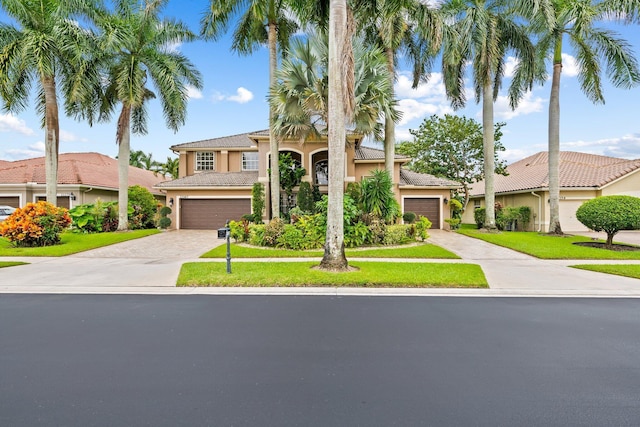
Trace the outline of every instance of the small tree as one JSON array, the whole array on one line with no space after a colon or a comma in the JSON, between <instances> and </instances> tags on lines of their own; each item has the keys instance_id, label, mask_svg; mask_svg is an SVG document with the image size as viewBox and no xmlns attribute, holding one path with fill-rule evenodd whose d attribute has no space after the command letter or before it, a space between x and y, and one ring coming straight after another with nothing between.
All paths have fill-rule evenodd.
<instances>
[{"instance_id":1,"label":"small tree","mask_svg":"<svg viewBox=\"0 0 640 427\"><path fill-rule=\"evenodd\" d=\"M463 188L464 195L463 210L466 209L469 199L469 186L474 183L484 178L483 165L484 158L482 125L473 119L451 115L440 117L433 115L422 123L418 130L409 130L414 137L413 141L403 142L397 147L397 151L411 158L409 168L417 172L426 173L460 182ZM499 160L497 154L505 149L500 140L502 135L501 128L506 124L497 122L494 126L495 173L506 175L506 165L504 161Z\"/></svg>"},{"instance_id":2,"label":"small tree","mask_svg":"<svg viewBox=\"0 0 640 427\"><path fill-rule=\"evenodd\" d=\"M619 195L621 196L604 196L595 198L584 203L576 210L576 218L584 225L590 229L598 232L604 230L607 234L606 248L612 248L614 235L621 230L635 230L640 229L640 198L636 197Z\"/></svg>"},{"instance_id":3,"label":"small tree","mask_svg":"<svg viewBox=\"0 0 640 427\"><path fill-rule=\"evenodd\" d=\"M394 196L392 180L389 174L386 170L371 170L371 176L363 180L361 184L361 200L362 208L365 213L371 214L386 221L388 223L392 223L400 214L400 207Z\"/></svg>"},{"instance_id":4,"label":"small tree","mask_svg":"<svg viewBox=\"0 0 640 427\"><path fill-rule=\"evenodd\" d=\"M252 210L253 222L257 224L262 224L262 218L265 205L265 191L263 183L256 182L253 186L252 191Z\"/></svg>"},{"instance_id":5,"label":"small tree","mask_svg":"<svg viewBox=\"0 0 640 427\"><path fill-rule=\"evenodd\" d=\"M304 181L300 183L300 186L297 198L297 205L301 211L309 213L313 213L315 205L312 188L309 182Z\"/></svg>"}]
</instances>

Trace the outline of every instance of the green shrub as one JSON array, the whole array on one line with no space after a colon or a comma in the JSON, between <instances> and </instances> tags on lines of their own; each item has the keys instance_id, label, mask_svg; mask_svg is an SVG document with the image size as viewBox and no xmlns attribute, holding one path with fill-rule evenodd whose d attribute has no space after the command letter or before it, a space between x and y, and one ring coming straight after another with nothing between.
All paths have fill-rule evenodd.
<instances>
[{"instance_id":1,"label":"green shrub","mask_svg":"<svg viewBox=\"0 0 640 427\"><path fill-rule=\"evenodd\" d=\"M452 219L461 219L463 210L463 207L462 202L455 198L453 198L449 201L450 213Z\"/></svg>"},{"instance_id":2,"label":"green shrub","mask_svg":"<svg viewBox=\"0 0 640 427\"><path fill-rule=\"evenodd\" d=\"M443 220L450 225L450 229L452 230L456 230L460 227L461 219L455 218L451 218Z\"/></svg>"},{"instance_id":3,"label":"green shrub","mask_svg":"<svg viewBox=\"0 0 640 427\"><path fill-rule=\"evenodd\" d=\"M410 234L412 227L411 225L396 224L398 225L391 225L387 226L385 234L383 240L383 244L388 245L398 245L406 243L411 240Z\"/></svg>"},{"instance_id":4,"label":"green shrub","mask_svg":"<svg viewBox=\"0 0 640 427\"><path fill-rule=\"evenodd\" d=\"M428 230L432 227L432 222L427 218L423 216L419 216L419 217L415 224L416 233L416 237L424 241L429 237Z\"/></svg>"},{"instance_id":5,"label":"green shrub","mask_svg":"<svg viewBox=\"0 0 640 427\"><path fill-rule=\"evenodd\" d=\"M354 224L345 226L344 239L344 243L346 247L357 247L361 246L368 241L370 232L369 229L365 223L359 221Z\"/></svg>"},{"instance_id":6,"label":"green shrub","mask_svg":"<svg viewBox=\"0 0 640 427\"><path fill-rule=\"evenodd\" d=\"M413 212L405 212L403 215L403 220L405 223L406 224L412 224L415 222L416 218L416 214Z\"/></svg>"},{"instance_id":7,"label":"green shrub","mask_svg":"<svg viewBox=\"0 0 640 427\"><path fill-rule=\"evenodd\" d=\"M172 213L172 209L171 208L167 206L163 206L160 210L159 213L161 217L165 217L171 214Z\"/></svg>"},{"instance_id":8,"label":"green shrub","mask_svg":"<svg viewBox=\"0 0 640 427\"><path fill-rule=\"evenodd\" d=\"M361 199L361 186L359 182L350 182L349 184L348 182L346 189L345 194L349 195L356 203L357 204L359 204Z\"/></svg>"},{"instance_id":9,"label":"green shrub","mask_svg":"<svg viewBox=\"0 0 640 427\"><path fill-rule=\"evenodd\" d=\"M160 218L158 222L158 226L162 229L166 229L170 227L171 223L171 219L165 216L164 216Z\"/></svg>"},{"instance_id":10,"label":"green shrub","mask_svg":"<svg viewBox=\"0 0 640 427\"><path fill-rule=\"evenodd\" d=\"M109 232L117 230L118 214L116 202L102 202L99 198L92 204L87 204L79 205L70 210L69 214L72 220L72 228L73 232L86 233Z\"/></svg>"},{"instance_id":11,"label":"green shrub","mask_svg":"<svg viewBox=\"0 0 640 427\"><path fill-rule=\"evenodd\" d=\"M295 226L303 233L304 239L304 249L313 249L320 248L323 246L326 235L326 223L320 214L315 214L311 215L303 215L295 222Z\"/></svg>"},{"instance_id":12,"label":"green shrub","mask_svg":"<svg viewBox=\"0 0 640 427\"><path fill-rule=\"evenodd\" d=\"M297 250L301 250L305 249L304 244L304 233L293 225L289 224L285 224L282 232L279 236L276 241L276 247L286 249Z\"/></svg>"},{"instance_id":13,"label":"green shrub","mask_svg":"<svg viewBox=\"0 0 640 427\"><path fill-rule=\"evenodd\" d=\"M263 246L276 246L279 238L284 232L284 223L282 219L278 218L273 218L265 227L263 241Z\"/></svg>"},{"instance_id":14,"label":"green shrub","mask_svg":"<svg viewBox=\"0 0 640 427\"><path fill-rule=\"evenodd\" d=\"M307 213L313 213L315 206L311 184L305 181L300 183L299 190L297 196L297 206L302 212ZM293 209L290 211L290 215L294 215L291 213Z\"/></svg>"},{"instance_id":15,"label":"green shrub","mask_svg":"<svg viewBox=\"0 0 640 427\"><path fill-rule=\"evenodd\" d=\"M250 227L249 243L255 246L265 246L264 241L265 231L266 225L262 224L255 224Z\"/></svg>"},{"instance_id":16,"label":"green shrub","mask_svg":"<svg viewBox=\"0 0 640 427\"><path fill-rule=\"evenodd\" d=\"M157 210L158 203L152 194L146 188L136 185L129 187L128 192L129 205L133 209L128 214L129 228L133 230L136 229L144 229L155 228L154 218Z\"/></svg>"},{"instance_id":17,"label":"green shrub","mask_svg":"<svg viewBox=\"0 0 640 427\"><path fill-rule=\"evenodd\" d=\"M265 192L264 185L259 182L255 182L252 188L252 221L256 224L262 224L262 218L265 205Z\"/></svg>"},{"instance_id":18,"label":"green shrub","mask_svg":"<svg viewBox=\"0 0 640 427\"><path fill-rule=\"evenodd\" d=\"M55 245L60 242L60 233L71 224L71 219L66 208L59 208L50 203L43 201L35 203L28 203L25 207L16 209L10 216L0 223L0 236L5 237L12 245L20 247L34 247Z\"/></svg>"},{"instance_id":19,"label":"green shrub","mask_svg":"<svg viewBox=\"0 0 640 427\"><path fill-rule=\"evenodd\" d=\"M244 242L250 239L250 228L248 220L237 221L233 221L229 221L230 237L234 239L237 242Z\"/></svg>"},{"instance_id":20,"label":"green shrub","mask_svg":"<svg viewBox=\"0 0 640 427\"><path fill-rule=\"evenodd\" d=\"M369 232L369 238L368 243L375 244L383 244L387 226L384 220L381 219L376 216L365 216Z\"/></svg>"},{"instance_id":21,"label":"green shrub","mask_svg":"<svg viewBox=\"0 0 640 427\"><path fill-rule=\"evenodd\" d=\"M531 214L531 208L527 206L521 206L517 209L519 209L519 214L518 221L521 227L522 232L523 231L527 231L530 222Z\"/></svg>"},{"instance_id":22,"label":"green shrub","mask_svg":"<svg viewBox=\"0 0 640 427\"><path fill-rule=\"evenodd\" d=\"M616 233L621 230L633 230L640 229L640 198L636 197L620 195L621 196L604 196L595 198L584 203L576 210L576 218L584 225L588 228L595 231L605 231L607 234L607 247L611 247L613 242L613 238Z\"/></svg>"},{"instance_id":23,"label":"green shrub","mask_svg":"<svg viewBox=\"0 0 640 427\"><path fill-rule=\"evenodd\" d=\"M474 211L474 220L476 224L478 229L479 229L483 228L485 219L486 217L486 212L485 208L476 208Z\"/></svg>"},{"instance_id":24,"label":"green shrub","mask_svg":"<svg viewBox=\"0 0 640 427\"><path fill-rule=\"evenodd\" d=\"M393 189L393 184L389 173L385 170L371 170L372 175L361 182L361 196L360 201L363 211L377 216L384 219L388 223L393 223L400 215L400 207L394 196Z\"/></svg>"}]
</instances>

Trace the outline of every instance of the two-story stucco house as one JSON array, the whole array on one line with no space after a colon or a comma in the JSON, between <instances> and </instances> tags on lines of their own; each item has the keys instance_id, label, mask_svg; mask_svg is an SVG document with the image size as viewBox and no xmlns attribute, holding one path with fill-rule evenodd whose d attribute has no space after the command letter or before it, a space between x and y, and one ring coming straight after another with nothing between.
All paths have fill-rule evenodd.
<instances>
[{"instance_id":1,"label":"two-story stucco house","mask_svg":"<svg viewBox=\"0 0 640 427\"><path fill-rule=\"evenodd\" d=\"M166 204L172 208L172 227L179 229L214 229L222 227L227 220L238 220L242 215L251 213L252 187L257 181L265 185L266 207L263 218L267 222L270 214L269 179L268 173L270 154L269 131L264 130L248 133L180 144L171 147L179 156L179 179L160 183L155 187L166 193ZM428 217L433 223L433 228L445 228L445 219L450 217L448 202L452 190L459 187L458 183L429 175L416 173L402 168L410 159L396 155L394 177L395 193L404 213L409 211ZM327 193L328 149L326 139L304 141L284 141L280 143L279 152L288 152L307 172L303 180L319 186L321 193ZM358 182L369 175L372 169L384 169L384 151L362 146L361 136L350 134L348 140L345 159L345 186L350 182Z\"/></svg>"}]
</instances>

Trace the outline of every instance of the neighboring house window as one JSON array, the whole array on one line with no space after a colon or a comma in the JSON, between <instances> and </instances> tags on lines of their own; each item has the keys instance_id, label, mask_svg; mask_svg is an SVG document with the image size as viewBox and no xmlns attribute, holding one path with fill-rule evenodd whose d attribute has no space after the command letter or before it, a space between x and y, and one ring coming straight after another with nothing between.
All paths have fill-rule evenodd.
<instances>
[{"instance_id":1,"label":"neighboring house window","mask_svg":"<svg viewBox=\"0 0 640 427\"><path fill-rule=\"evenodd\" d=\"M328 185L328 160L320 160L315 165L315 181L316 185Z\"/></svg>"},{"instance_id":2,"label":"neighboring house window","mask_svg":"<svg viewBox=\"0 0 640 427\"><path fill-rule=\"evenodd\" d=\"M253 171L258 170L259 152L242 152L242 171Z\"/></svg>"},{"instance_id":3,"label":"neighboring house window","mask_svg":"<svg viewBox=\"0 0 640 427\"><path fill-rule=\"evenodd\" d=\"M215 157L213 152L196 152L196 171L211 171L215 170Z\"/></svg>"},{"instance_id":4,"label":"neighboring house window","mask_svg":"<svg viewBox=\"0 0 640 427\"><path fill-rule=\"evenodd\" d=\"M477 209L481 207L481 201L479 199L475 199L477 200L474 200L474 209Z\"/></svg>"}]
</instances>

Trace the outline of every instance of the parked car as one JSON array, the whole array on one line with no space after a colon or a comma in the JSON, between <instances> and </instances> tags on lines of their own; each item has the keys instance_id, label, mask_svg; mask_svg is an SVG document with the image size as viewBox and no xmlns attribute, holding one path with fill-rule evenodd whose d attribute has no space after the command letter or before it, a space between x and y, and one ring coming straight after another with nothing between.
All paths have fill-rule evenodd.
<instances>
[{"instance_id":1,"label":"parked car","mask_svg":"<svg viewBox=\"0 0 640 427\"><path fill-rule=\"evenodd\" d=\"M0 221L2 221L12 214L16 209L10 206L2 205L0 205Z\"/></svg>"}]
</instances>

